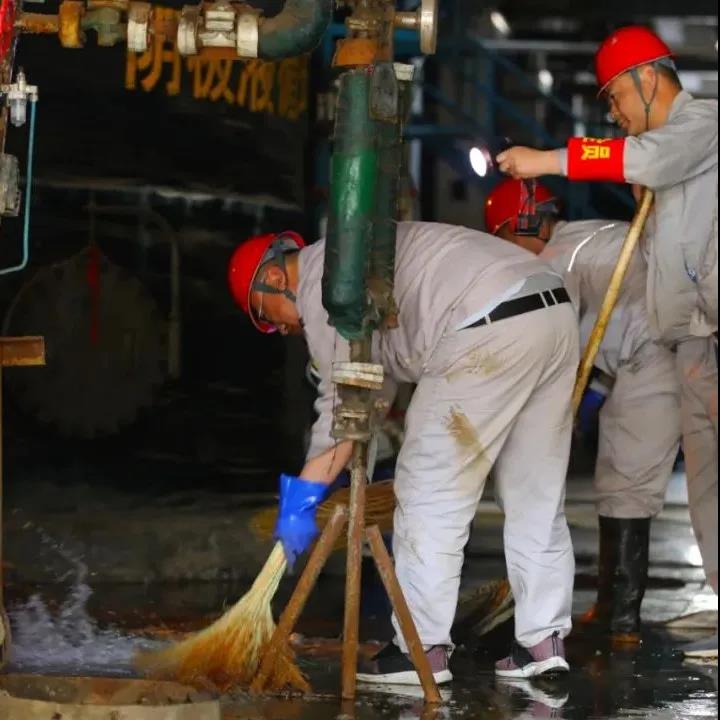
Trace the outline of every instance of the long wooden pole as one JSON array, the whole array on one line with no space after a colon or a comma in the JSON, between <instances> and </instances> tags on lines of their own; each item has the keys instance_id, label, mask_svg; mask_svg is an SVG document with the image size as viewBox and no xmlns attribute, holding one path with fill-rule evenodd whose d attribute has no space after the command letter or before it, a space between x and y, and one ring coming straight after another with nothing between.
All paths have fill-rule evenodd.
<instances>
[{"instance_id":1,"label":"long wooden pole","mask_svg":"<svg viewBox=\"0 0 720 720\"><path fill-rule=\"evenodd\" d=\"M347 507L339 504L335 509L329 521L325 527L283 612L261 663L259 670L250 687L250 692L262 692L271 674L279 652L285 646L323 567L344 527L347 517Z\"/></svg>"},{"instance_id":2,"label":"long wooden pole","mask_svg":"<svg viewBox=\"0 0 720 720\"><path fill-rule=\"evenodd\" d=\"M345 607L342 655L342 682L341 695L343 700L351 700L355 698L357 663L359 641L360 594L361 582L362 553L364 537L364 518L365 494L367 481L365 460L367 444L355 441L353 448L353 455L351 467L351 488L346 567Z\"/></svg>"},{"instance_id":3,"label":"long wooden pole","mask_svg":"<svg viewBox=\"0 0 720 720\"><path fill-rule=\"evenodd\" d=\"M351 486L347 540L345 602L341 674L341 696L343 700L353 700L356 693L356 680L359 636L360 601L361 585L362 551L364 541L365 519L365 500L367 481L367 442L354 440L350 470ZM350 342L350 360L356 362L369 362L371 358L370 337Z\"/></svg>"},{"instance_id":4,"label":"long wooden pole","mask_svg":"<svg viewBox=\"0 0 720 720\"><path fill-rule=\"evenodd\" d=\"M617 301L628 268L634 252L647 220L652 204L654 196L652 191L645 187L638 207L623 244L614 270L594 327L583 353L572 397L573 416L576 415L592 371L593 365L606 331L607 326Z\"/></svg>"},{"instance_id":5,"label":"long wooden pole","mask_svg":"<svg viewBox=\"0 0 720 720\"><path fill-rule=\"evenodd\" d=\"M410 611L395 573L392 561L384 544L381 533L377 524L367 528L366 536L381 578L392 604L412 661L419 676L424 693L426 703L433 704L442 703L442 698L436 684L432 671Z\"/></svg>"}]
</instances>

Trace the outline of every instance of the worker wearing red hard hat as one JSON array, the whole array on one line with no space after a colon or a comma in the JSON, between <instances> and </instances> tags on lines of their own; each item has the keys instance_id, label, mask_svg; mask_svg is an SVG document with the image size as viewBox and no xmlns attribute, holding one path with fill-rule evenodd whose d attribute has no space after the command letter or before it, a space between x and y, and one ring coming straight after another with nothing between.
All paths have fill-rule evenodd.
<instances>
[{"instance_id":1,"label":"worker wearing red hard hat","mask_svg":"<svg viewBox=\"0 0 720 720\"><path fill-rule=\"evenodd\" d=\"M515 600L516 646L495 671L502 676L521 677L567 670L562 639L570 632L574 559L563 503L572 426L570 400L579 354L578 324L560 277L540 260L485 233L443 224L402 222L397 225L395 283L399 327L377 332L373 336L373 361L382 364L387 382L417 384L406 416L404 440L396 463L393 548L397 575L437 682L449 682L450 631L456 611L464 550L488 473L494 467L495 487L507 513L504 535L508 575ZM349 345L330 324L321 297L325 241L303 248L296 236L255 238L239 246L231 260L229 278L232 294L260 331L303 332L320 377L315 422L304 468L298 477L283 476L277 534L290 556L304 551L315 534L313 509L351 457L350 442L338 443L330 436L335 396L331 375L333 362L349 359ZM420 684L398 625L396 642L383 649L357 677L362 682ZM289 251L277 256L283 242Z\"/></svg>"},{"instance_id":2,"label":"worker wearing red hard hat","mask_svg":"<svg viewBox=\"0 0 720 720\"><path fill-rule=\"evenodd\" d=\"M594 377L579 410L581 427L587 413L599 411L599 441L594 483L600 531L598 589L596 605L584 618L604 625L619 642L639 642L640 608L648 578L650 521L661 511L680 443L679 388L672 351L651 341L645 296L647 267L638 255L632 259L614 312L609 323L595 362ZM590 336L621 246L628 229L628 223L599 220L564 222L558 218L558 203L554 193L539 183L534 192L539 221L534 235L518 234L518 217L524 212L522 180L504 179L489 193L485 205L485 229L538 255L561 275L580 317L580 338L583 346ZM712 527L698 533L712 543Z\"/></svg>"},{"instance_id":3,"label":"worker wearing red hard hat","mask_svg":"<svg viewBox=\"0 0 720 720\"><path fill-rule=\"evenodd\" d=\"M652 336L675 351L681 394L683 439L691 509L696 529L717 523L718 429L718 354L717 345L718 318L717 221L718 195L718 101L696 99L683 90L674 67L671 50L650 29L635 26L620 29L603 42L596 55L596 72L601 94L607 99L612 115L627 137L614 139L571 138L564 150L540 151L522 147L511 148L498 156L499 169L516 178L529 178L552 174L565 175L572 180L604 180L639 184L655 191L655 202L648 226L647 258L648 262L647 300ZM718 545L711 546L700 537L707 580L718 593ZM687 647L688 654L717 655L717 633L710 642Z\"/></svg>"}]
</instances>

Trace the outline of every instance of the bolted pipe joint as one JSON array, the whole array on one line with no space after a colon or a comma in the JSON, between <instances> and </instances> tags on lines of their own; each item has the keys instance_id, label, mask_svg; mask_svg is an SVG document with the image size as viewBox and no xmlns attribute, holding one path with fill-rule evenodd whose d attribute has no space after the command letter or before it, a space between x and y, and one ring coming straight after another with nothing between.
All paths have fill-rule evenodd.
<instances>
[{"instance_id":1,"label":"bolted pipe joint","mask_svg":"<svg viewBox=\"0 0 720 720\"><path fill-rule=\"evenodd\" d=\"M273 17L263 18L259 11L247 5L234 3L229 0L216 0L211 3L183 6L178 27L178 48L180 53L185 56L198 54L203 48L234 48L238 57L273 60L300 55L317 47L332 18L332 0L288 0L280 13Z\"/></svg>"},{"instance_id":2,"label":"bolted pipe joint","mask_svg":"<svg viewBox=\"0 0 720 720\"><path fill-rule=\"evenodd\" d=\"M368 442L372 435L379 409L373 401L372 391L377 391L382 388L384 373L383 366L367 362L351 361L351 362L333 362L332 380L338 389L339 404L335 409L331 434L335 439Z\"/></svg>"}]
</instances>

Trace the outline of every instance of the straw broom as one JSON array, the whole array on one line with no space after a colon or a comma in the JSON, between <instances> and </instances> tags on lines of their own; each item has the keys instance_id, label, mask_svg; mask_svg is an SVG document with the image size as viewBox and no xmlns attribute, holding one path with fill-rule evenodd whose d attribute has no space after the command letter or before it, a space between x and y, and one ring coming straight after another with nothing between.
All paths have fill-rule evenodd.
<instances>
[{"instance_id":1,"label":"straw broom","mask_svg":"<svg viewBox=\"0 0 720 720\"><path fill-rule=\"evenodd\" d=\"M392 480L369 484L366 489L365 516L365 523L368 527L377 524L382 532L392 531L395 505L395 499ZM266 540L272 537L278 513L277 507L271 507L256 513L250 521L250 528L258 540ZM324 528L338 505L349 506L350 494L350 487L337 490L317 508L317 523L320 530ZM347 542L346 534L342 534L335 545L335 550L345 547Z\"/></svg>"},{"instance_id":2,"label":"straw broom","mask_svg":"<svg viewBox=\"0 0 720 720\"><path fill-rule=\"evenodd\" d=\"M210 626L161 651L141 653L135 659L136 666L152 677L176 679L180 682L205 689L213 689L225 692L234 688L249 686L257 671L265 650L271 639L275 628L271 607L271 602L287 566L287 562L281 543L277 543L249 591L232 607ZM270 690L294 689L303 692L310 691L309 683L295 663L292 649L287 645L279 654L266 688Z\"/></svg>"},{"instance_id":3,"label":"straw broom","mask_svg":"<svg viewBox=\"0 0 720 720\"><path fill-rule=\"evenodd\" d=\"M282 545L277 543L249 591L232 607L210 626L160 651L140 653L135 660L136 666L150 676L175 679L183 683L203 688L211 688L224 692L236 687L246 687L251 684L275 629L271 608L271 603L287 565ZM367 490L366 522L379 524L382 530L391 530L395 502L391 480L370 485ZM304 692L309 691L310 686L294 661L294 655L289 645L278 656L272 676L264 687L272 691L290 688ZM259 513L251 520L251 527L259 538L268 539L272 537L277 517L277 508L273 507ZM324 528L338 504L349 504L349 487L338 491L318 507L317 520L320 529ZM346 538L343 533L338 541L336 550L344 545Z\"/></svg>"}]
</instances>

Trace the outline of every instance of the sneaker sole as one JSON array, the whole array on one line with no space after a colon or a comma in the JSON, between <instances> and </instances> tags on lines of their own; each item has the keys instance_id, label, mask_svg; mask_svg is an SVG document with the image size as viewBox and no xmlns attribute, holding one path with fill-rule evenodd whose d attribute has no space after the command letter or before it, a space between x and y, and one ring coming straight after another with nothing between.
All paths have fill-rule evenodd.
<instances>
[{"instance_id":1,"label":"sneaker sole","mask_svg":"<svg viewBox=\"0 0 720 720\"><path fill-rule=\"evenodd\" d=\"M496 668L495 672L499 677L514 678L528 678L551 673L564 673L569 671L569 665L564 659L558 656L554 656L543 661L530 663L522 667L511 670L503 670Z\"/></svg>"},{"instance_id":2,"label":"sneaker sole","mask_svg":"<svg viewBox=\"0 0 720 720\"><path fill-rule=\"evenodd\" d=\"M381 674L373 674L357 673L356 680L363 683L417 686L422 686L418 673L414 670L397 673ZM433 676L437 684L443 684L452 681L453 677L448 669L434 673Z\"/></svg>"}]
</instances>

